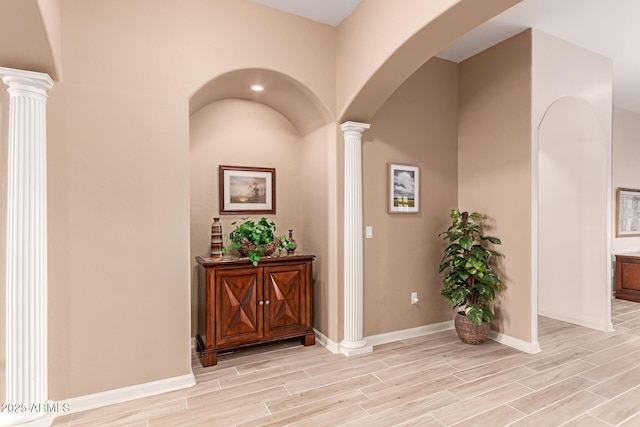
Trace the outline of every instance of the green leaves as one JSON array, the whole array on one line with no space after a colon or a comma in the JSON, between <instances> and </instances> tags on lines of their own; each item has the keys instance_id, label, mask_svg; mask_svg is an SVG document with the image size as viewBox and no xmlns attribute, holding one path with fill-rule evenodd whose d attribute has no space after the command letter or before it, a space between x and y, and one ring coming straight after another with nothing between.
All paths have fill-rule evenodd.
<instances>
[{"instance_id":1,"label":"green leaves","mask_svg":"<svg viewBox=\"0 0 640 427\"><path fill-rule=\"evenodd\" d=\"M439 272L446 272L441 293L451 307L463 307L467 316L475 323L479 324L483 321L493 322L493 313L490 306L499 291L503 290L503 286L499 278L492 268L493 258L503 255L486 245L501 245L501 240L496 237L483 235L482 228L487 217L476 212L469 214L454 209L450 215L453 224L444 232L438 236L447 242L439 268Z\"/></svg>"},{"instance_id":2,"label":"green leaves","mask_svg":"<svg viewBox=\"0 0 640 427\"><path fill-rule=\"evenodd\" d=\"M500 239L496 237L486 236L480 236L480 239L483 240L489 241L490 243L499 245L503 243L501 241Z\"/></svg>"},{"instance_id":3,"label":"green leaves","mask_svg":"<svg viewBox=\"0 0 640 427\"><path fill-rule=\"evenodd\" d=\"M442 294L449 303L449 305L453 308L458 306L465 301L468 296L469 292L468 288L462 287L456 287L448 291L442 291Z\"/></svg>"},{"instance_id":4,"label":"green leaves","mask_svg":"<svg viewBox=\"0 0 640 427\"><path fill-rule=\"evenodd\" d=\"M260 245L268 243L276 239L274 234L275 228L275 224L273 221L269 221L264 217L263 217L256 223L248 218L243 218L244 222L236 226L236 228L229 234L229 238L234 242L236 242L243 238L256 245ZM236 225L235 221L232 225Z\"/></svg>"},{"instance_id":5,"label":"green leaves","mask_svg":"<svg viewBox=\"0 0 640 427\"><path fill-rule=\"evenodd\" d=\"M473 247L474 239L473 241L473 236L467 235L465 235L459 239L459 244L462 248L463 249L469 251Z\"/></svg>"},{"instance_id":6,"label":"green leaves","mask_svg":"<svg viewBox=\"0 0 640 427\"><path fill-rule=\"evenodd\" d=\"M259 248L254 251L249 251L248 256L249 259L255 267L257 265L263 253L263 248Z\"/></svg>"},{"instance_id":7,"label":"green leaves","mask_svg":"<svg viewBox=\"0 0 640 427\"><path fill-rule=\"evenodd\" d=\"M242 223L238 224L235 221L231 224L237 227L230 233L226 236L231 242L227 247L223 248L223 253L227 253L231 250L239 250L242 246L242 239L254 244L257 248L248 252L248 257L255 266L264 254L264 245L268 244L279 238L279 249L285 249L289 244L289 240L284 236L275 236L275 222L267 220L265 217L261 217L257 223L245 216Z\"/></svg>"},{"instance_id":8,"label":"green leaves","mask_svg":"<svg viewBox=\"0 0 640 427\"><path fill-rule=\"evenodd\" d=\"M479 326L483 321L492 322L494 318L493 314L489 307L485 305L475 304L465 307L465 314L467 318Z\"/></svg>"}]
</instances>

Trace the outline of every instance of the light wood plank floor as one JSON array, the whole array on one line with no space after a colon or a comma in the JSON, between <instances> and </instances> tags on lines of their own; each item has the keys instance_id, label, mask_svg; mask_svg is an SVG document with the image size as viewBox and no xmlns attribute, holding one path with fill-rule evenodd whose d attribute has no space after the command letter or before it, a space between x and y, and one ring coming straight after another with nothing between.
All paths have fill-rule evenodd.
<instances>
[{"instance_id":1,"label":"light wood plank floor","mask_svg":"<svg viewBox=\"0 0 640 427\"><path fill-rule=\"evenodd\" d=\"M221 355L217 367L202 368L194 354L193 369L198 385L188 389L61 417L53 423L57 426L308 426L547 426L640 426L640 304L614 299L612 305L615 333L605 333L541 317L539 321L539 339L543 353L529 355L491 341L481 346L471 346L461 343L453 330L376 347L372 354L349 358L332 354L321 346L303 347L296 341L268 345Z\"/></svg>"}]
</instances>

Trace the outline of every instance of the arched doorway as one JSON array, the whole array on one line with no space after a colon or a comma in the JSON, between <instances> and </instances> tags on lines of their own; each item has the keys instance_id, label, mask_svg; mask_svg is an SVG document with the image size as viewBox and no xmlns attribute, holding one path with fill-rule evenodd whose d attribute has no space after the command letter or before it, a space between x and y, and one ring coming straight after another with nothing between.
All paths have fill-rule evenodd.
<instances>
[{"instance_id":1,"label":"arched doorway","mask_svg":"<svg viewBox=\"0 0 640 427\"><path fill-rule=\"evenodd\" d=\"M601 330L611 330L610 309L611 281L609 275L610 256L609 233L610 228L607 153L607 142L602 125L590 104L582 99L571 97L563 97L554 102L543 117L538 130L538 314Z\"/></svg>"}]
</instances>

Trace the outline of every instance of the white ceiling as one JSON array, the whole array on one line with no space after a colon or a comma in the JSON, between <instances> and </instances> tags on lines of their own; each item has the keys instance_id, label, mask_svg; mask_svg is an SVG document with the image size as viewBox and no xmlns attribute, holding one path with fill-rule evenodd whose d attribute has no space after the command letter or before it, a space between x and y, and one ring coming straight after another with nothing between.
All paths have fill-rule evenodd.
<instances>
[{"instance_id":1,"label":"white ceiling","mask_svg":"<svg viewBox=\"0 0 640 427\"><path fill-rule=\"evenodd\" d=\"M527 28L532 27L612 59L613 69L614 105L640 113L640 0L526 0L474 30L437 56L459 62ZM255 2L332 25L337 25L359 4L361 0L252 0Z\"/></svg>"},{"instance_id":2,"label":"white ceiling","mask_svg":"<svg viewBox=\"0 0 640 427\"><path fill-rule=\"evenodd\" d=\"M362 0L252 0L253 2L262 4L272 8L284 11L310 19L319 22L331 25L336 26L352 12Z\"/></svg>"},{"instance_id":3,"label":"white ceiling","mask_svg":"<svg viewBox=\"0 0 640 427\"><path fill-rule=\"evenodd\" d=\"M531 27L612 59L613 71L614 105L640 113L640 11L640 0L525 0L470 33L437 56L459 62L527 28Z\"/></svg>"}]
</instances>

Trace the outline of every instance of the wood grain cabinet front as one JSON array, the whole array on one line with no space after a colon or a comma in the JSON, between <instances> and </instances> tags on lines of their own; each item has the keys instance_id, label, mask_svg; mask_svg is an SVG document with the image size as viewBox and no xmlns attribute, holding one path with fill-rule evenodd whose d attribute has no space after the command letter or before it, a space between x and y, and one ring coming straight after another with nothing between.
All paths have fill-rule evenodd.
<instances>
[{"instance_id":1,"label":"wood grain cabinet front","mask_svg":"<svg viewBox=\"0 0 640 427\"><path fill-rule=\"evenodd\" d=\"M640 253L630 253L628 254L620 254L616 255L616 264L615 279L616 283L615 290L615 298L628 300L636 302L640 302Z\"/></svg>"},{"instance_id":2,"label":"wood grain cabinet front","mask_svg":"<svg viewBox=\"0 0 640 427\"><path fill-rule=\"evenodd\" d=\"M199 265L198 306L198 332L196 336L196 346L203 366L217 365L217 355L220 351L283 339L300 337L304 345L315 345L315 337L312 327L313 318L312 313L312 269L313 255L299 255L297 256L263 257L258 266L254 266L245 258L235 258L225 257L218 259L196 257Z\"/></svg>"}]
</instances>

